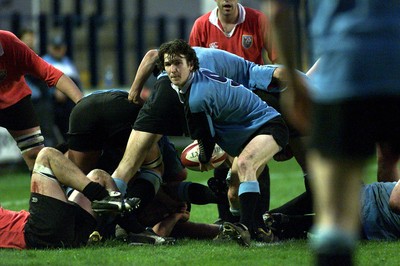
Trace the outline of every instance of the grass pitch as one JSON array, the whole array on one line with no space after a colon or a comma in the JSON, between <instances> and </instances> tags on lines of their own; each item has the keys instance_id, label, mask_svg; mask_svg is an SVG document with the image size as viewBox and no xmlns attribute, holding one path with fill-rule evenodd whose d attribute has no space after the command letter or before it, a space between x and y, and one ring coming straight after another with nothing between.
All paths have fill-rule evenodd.
<instances>
[{"instance_id":1,"label":"grass pitch","mask_svg":"<svg viewBox=\"0 0 400 266\"><path fill-rule=\"evenodd\" d=\"M131 246L110 241L101 245L75 249L39 250L0 250L0 265L122 265L227 265L231 266L238 265L311 265L313 260L306 240L296 240L273 244L255 244L248 248L243 248L234 243L216 243L212 241L184 239L177 241L175 245L169 246ZM294 159L286 162L274 162L270 163L271 183L271 208L277 207L302 192L304 188L302 174ZM10 168L0 170L0 204L5 208L16 210L27 209L28 204L30 180L28 171L24 169ZM377 242L369 241L360 243L356 255L356 261L358 265L398 265L397 257L400 246L398 242ZM191 213L191 220L196 222L213 223L217 217L216 205L194 206ZM207 179L212 176L212 172L207 173L189 172L189 181L206 184ZM373 160L367 174L369 178L364 181L368 183L375 181L376 167Z\"/></svg>"}]
</instances>

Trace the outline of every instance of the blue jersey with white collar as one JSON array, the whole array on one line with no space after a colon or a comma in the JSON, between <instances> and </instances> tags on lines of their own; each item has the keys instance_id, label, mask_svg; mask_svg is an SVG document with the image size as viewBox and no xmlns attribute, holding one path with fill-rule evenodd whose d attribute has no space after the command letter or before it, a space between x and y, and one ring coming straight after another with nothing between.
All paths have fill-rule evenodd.
<instances>
[{"instance_id":1,"label":"blue jersey with white collar","mask_svg":"<svg viewBox=\"0 0 400 266\"><path fill-rule=\"evenodd\" d=\"M206 68L216 73L221 76L229 78L243 85L247 88L251 90L259 89L273 92L279 90L279 85L276 83L271 85L273 74L278 65L259 65L245 59L232 53L220 49L216 49L200 47L193 47L199 60L200 68Z\"/></svg>"},{"instance_id":2,"label":"blue jersey with white collar","mask_svg":"<svg viewBox=\"0 0 400 266\"><path fill-rule=\"evenodd\" d=\"M213 138L216 143L231 156L237 156L253 134L271 119L280 115L275 109L269 106L256 95L242 85L235 82L230 79L220 76L207 69L201 69L193 73L193 77L181 94L185 107L185 111L190 133L192 139L204 139Z\"/></svg>"}]
</instances>

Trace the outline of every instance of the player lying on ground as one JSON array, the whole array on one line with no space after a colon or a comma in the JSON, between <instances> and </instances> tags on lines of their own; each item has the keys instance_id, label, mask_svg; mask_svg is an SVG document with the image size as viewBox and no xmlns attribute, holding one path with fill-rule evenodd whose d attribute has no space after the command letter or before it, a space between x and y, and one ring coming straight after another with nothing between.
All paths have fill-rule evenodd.
<instances>
[{"instance_id":1,"label":"player lying on ground","mask_svg":"<svg viewBox=\"0 0 400 266\"><path fill-rule=\"evenodd\" d=\"M128 95L126 91L113 89L94 92L84 97L74 108L71 114L68 145L68 157L85 173L95 168L105 169L109 173L113 172L121 159L125 149L127 141L132 130L132 125L135 121L141 106L127 101ZM146 152L146 156L140 170L126 188L119 186L121 191L127 190L128 197L141 198L141 203L138 212L151 202L158 191L162 183L177 184L175 190L180 191L178 199L193 204L199 204L216 203L215 195L204 185L190 182L183 182L186 178L186 170L182 165L173 144L164 136ZM135 217L131 217L129 223L122 226L129 231L136 233L145 232L145 227L134 221Z\"/></svg>"},{"instance_id":2,"label":"player lying on ground","mask_svg":"<svg viewBox=\"0 0 400 266\"><path fill-rule=\"evenodd\" d=\"M398 240L400 237L400 182L376 182L362 186L361 209L361 227L360 238L370 240ZM265 215L266 221L273 229L280 239L297 238L303 238L307 236L307 232L310 230L313 223L314 213L300 213L296 199L295 199L277 208L272 210Z\"/></svg>"},{"instance_id":3,"label":"player lying on ground","mask_svg":"<svg viewBox=\"0 0 400 266\"><path fill-rule=\"evenodd\" d=\"M137 207L139 199L126 199L122 200L119 193L114 193L117 189L111 177L105 172L101 170L94 170L86 176L58 150L46 147L40 151L36 160L31 178L31 193L29 205L29 212L23 210L18 212L4 209L0 207L0 247L21 249L30 248L61 248L78 247L86 244L97 223L92 207L104 208L108 211L119 213L123 211L129 211ZM77 189L67 198L61 186L62 184Z\"/></svg>"}]
</instances>

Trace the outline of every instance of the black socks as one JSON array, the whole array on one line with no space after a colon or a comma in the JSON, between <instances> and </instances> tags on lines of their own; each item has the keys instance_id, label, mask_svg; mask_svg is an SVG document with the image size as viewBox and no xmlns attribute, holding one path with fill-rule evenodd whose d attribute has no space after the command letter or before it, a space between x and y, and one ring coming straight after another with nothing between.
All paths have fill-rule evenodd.
<instances>
[{"instance_id":1,"label":"black socks","mask_svg":"<svg viewBox=\"0 0 400 266\"><path fill-rule=\"evenodd\" d=\"M82 193L91 201L96 200L100 200L108 196L109 196L109 194L107 190L103 186L96 182L91 181L83 190Z\"/></svg>"}]
</instances>

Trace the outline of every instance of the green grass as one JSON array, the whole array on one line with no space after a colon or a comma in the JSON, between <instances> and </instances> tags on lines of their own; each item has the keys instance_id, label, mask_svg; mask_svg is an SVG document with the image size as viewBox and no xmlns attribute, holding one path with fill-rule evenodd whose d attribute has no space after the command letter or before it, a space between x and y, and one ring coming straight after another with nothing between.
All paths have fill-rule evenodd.
<instances>
[{"instance_id":1,"label":"green grass","mask_svg":"<svg viewBox=\"0 0 400 266\"><path fill-rule=\"evenodd\" d=\"M234 243L216 243L212 241L183 239L178 241L174 246L130 246L110 241L100 246L63 250L0 250L0 265L203 265L308 265L312 264L312 258L307 241L298 240L266 245L254 245L249 248L243 248ZM271 178L271 208L276 207L302 192L304 188L301 171L294 160L281 163L272 162L270 166ZM0 169L0 203L6 208L17 210L28 208L29 187L30 183L28 171L11 169L11 170ZM394 265L398 263L397 255L400 245L396 242L371 242L361 242L356 255L357 265ZM211 223L215 221L217 217L216 208L213 204L204 206L192 206L191 221ZM189 172L189 181L205 183L212 173ZM366 182L373 182L376 171L375 163L371 163L368 172L369 178Z\"/></svg>"}]
</instances>

